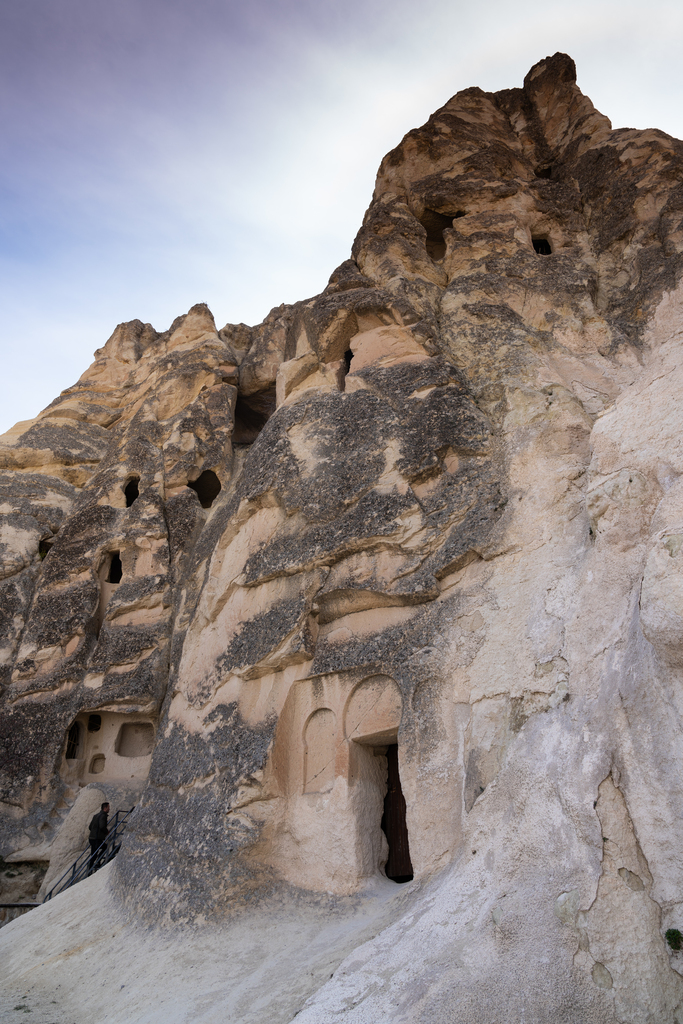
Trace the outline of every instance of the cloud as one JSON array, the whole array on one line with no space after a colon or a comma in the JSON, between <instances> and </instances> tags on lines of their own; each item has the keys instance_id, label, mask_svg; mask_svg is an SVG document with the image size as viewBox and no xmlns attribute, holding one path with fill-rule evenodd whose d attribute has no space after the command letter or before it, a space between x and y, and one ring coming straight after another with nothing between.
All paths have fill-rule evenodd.
<instances>
[{"instance_id":1,"label":"cloud","mask_svg":"<svg viewBox=\"0 0 683 1024\"><path fill-rule=\"evenodd\" d=\"M346 257L368 203L381 157L457 90L475 84L490 90L519 85L531 64L560 48L576 59L581 87L616 125L655 126L683 136L681 85L677 75L683 14L670 3L653 3L645 16L640 4L603 2L450 3L365 0L302 2L199 0L21 0L0 12L0 99L6 155L0 167L0 300L3 310L0 341L6 387L0 429L35 413L78 377L118 321L138 317L162 329L195 301L208 301L219 320L258 322L272 306L320 291L334 267Z\"/></svg>"}]
</instances>

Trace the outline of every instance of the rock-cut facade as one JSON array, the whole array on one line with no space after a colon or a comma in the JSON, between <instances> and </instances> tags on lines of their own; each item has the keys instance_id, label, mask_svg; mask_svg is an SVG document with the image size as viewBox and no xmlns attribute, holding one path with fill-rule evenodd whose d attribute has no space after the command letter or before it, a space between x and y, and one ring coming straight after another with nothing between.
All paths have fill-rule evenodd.
<instances>
[{"instance_id":1,"label":"rock-cut facade","mask_svg":"<svg viewBox=\"0 0 683 1024\"><path fill-rule=\"evenodd\" d=\"M665 938L683 927L683 222L683 144L658 130L614 129L578 88L572 59L560 53L532 67L521 89L459 92L386 156L350 257L315 298L274 308L262 324L216 326L209 308L198 304L162 334L138 320L118 326L81 379L38 416L0 437L0 754L3 857L18 865L48 864L41 896L85 843L87 822L102 800L136 808L106 884L121 910L149 928L182 928L293 900L332 912L381 890L394 916L327 981L311 981L296 1022L652 1022L683 1022L683 956ZM35 911L6 929L20 937ZM262 1019L289 1021L287 1007Z\"/></svg>"}]
</instances>

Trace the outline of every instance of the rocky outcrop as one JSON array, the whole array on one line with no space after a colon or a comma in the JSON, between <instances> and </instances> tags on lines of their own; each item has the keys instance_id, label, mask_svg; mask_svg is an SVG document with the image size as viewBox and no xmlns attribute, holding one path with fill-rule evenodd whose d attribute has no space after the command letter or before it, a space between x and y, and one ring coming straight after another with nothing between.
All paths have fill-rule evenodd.
<instances>
[{"instance_id":1,"label":"rocky outcrop","mask_svg":"<svg viewBox=\"0 0 683 1024\"><path fill-rule=\"evenodd\" d=\"M139 802L111 877L118 908L150 922L218 921L289 899L340 906L384 886L396 921L363 944L327 983L316 980L300 1021L554 1021L683 1021L681 963L664 939L666 928L681 928L681 730L683 467L678 401L683 290L683 144L657 131L615 130L578 89L572 60L558 53L533 67L520 90L460 92L386 157L353 251L319 297L274 309L262 325L216 327L206 306L196 306L162 335L138 322L119 326L85 375L34 421L6 434L2 446L2 717L4 855L44 860L55 847L51 816L69 788L100 784ZM395 790L394 747L406 809L384 797ZM410 859L396 864L399 828L406 828Z\"/></svg>"}]
</instances>

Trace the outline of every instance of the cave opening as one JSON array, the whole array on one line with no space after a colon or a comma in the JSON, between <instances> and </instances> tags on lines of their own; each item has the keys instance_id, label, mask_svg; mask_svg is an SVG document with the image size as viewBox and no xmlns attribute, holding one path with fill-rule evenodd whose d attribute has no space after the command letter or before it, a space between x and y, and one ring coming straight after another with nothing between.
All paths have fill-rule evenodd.
<instances>
[{"instance_id":1,"label":"cave opening","mask_svg":"<svg viewBox=\"0 0 683 1024\"><path fill-rule=\"evenodd\" d=\"M204 470L196 480L188 482L187 486L196 492L202 507L206 509L211 507L222 488L219 478L213 470Z\"/></svg>"},{"instance_id":2,"label":"cave opening","mask_svg":"<svg viewBox=\"0 0 683 1024\"><path fill-rule=\"evenodd\" d=\"M276 400L275 388L272 387L248 396L238 395L235 406L233 434L232 438L233 444L251 445L257 438L270 417L275 410Z\"/></svg>"},{"instance_id":3,"label":"cave opening","mask_svg":"<svg viewBox=\"0 0 683 1024\"><path fill-rule=\"evenodd\" d=\"M124 488L124 492L126 503L126 508L130 508L139 496L139 477L132 477L126 484Z\"/></svg>"},{"instance_id":4,"label":"cave opening","mask_svg":"<svg viewBox=\"0 0 683 1024\"><path fill-rule=\"evenodd\" d=\"M106 578L106 582L113 584L119 584L122 578L122 564L119 551L112 551Z\"/></svg>"},{"instance_id":5,"label":"cave opening","mask_svg":"<svg viewBox=\"0 0 683 1024\"><path fill-rule=\"evenodd\" d=\"M427 232L426 245L427 253L433 261L440 261L446 255L446 242L444 236L444 231L452 227L453 215L445 215L426 209L419 221Z\"/></svg>"},{"instance_id":6,"label":"cave opening","mask_svg":"<svg viewBox=\"0 0 683 1024\"><path fill-rule=\"evenodd\" d=\"M540 255L548 255L552 254L552 249L549 240L545 237L532 237L532 244L535 252Z\"/></svg>"},{"instance_id":7,"label":"cave opening","mask_svg":"<svg viewBox=\"0 0 683 1024\"><path fill-rule=\"evenodd\" d=\"M535 177L543 179L550 179L552 176L552 166L540 166L535 169Z\"/></svg>"},{"instance_id":8,"label":"cave opening","mask_svg":"<svg viewBox=\"0 0 683 1024\"><path fill-rule=\"evenodd\" d=\"M89 715L88 720L88 732L96 732L101 729L102 719L100 714L94 713Z\"/></svg>"},{"instance_id":9,"label":"cave opening","mask_svg":"<svg viewBox=\"0 0 683 1024\"><path fill-rule=\"evenodd\" d=\"M50 550L52 546L53 542L52 540L41 540L39 543L38 553L41 561L46 557Z\"/></svg>"},{"instance_id":10,"label":"cave opening","mask_svg":"<svg viewBox=\"0 0 683 1024\"><path fill-rule=\"evenodd\" d=\"M389 846L389 854L385 869L386 877L399 884L403 884L413 880L413 869L410 854L406 815L406 804L402 790L399 771L398 744L392 744L387 747L386 755L388 771L387 788L381 825Z\"/></svg>"}]
</instances>

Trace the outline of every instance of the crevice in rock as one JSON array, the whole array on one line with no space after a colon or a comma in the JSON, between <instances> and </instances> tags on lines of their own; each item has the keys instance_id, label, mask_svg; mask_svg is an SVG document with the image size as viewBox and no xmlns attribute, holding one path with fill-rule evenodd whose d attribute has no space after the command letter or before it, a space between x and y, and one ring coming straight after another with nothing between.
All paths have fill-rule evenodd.
<instances>
[{"instance_id":1,"label":"crevice in rock","mask_svg":"<svg viewBox=\"0 0 683 1024\"><path fill-rule=\"evenodd\" d=\"M53 539L44 539L39 542L38 553L41 561L43 561L51 549L53 544Z\"/></svg>"}]
</instances>

